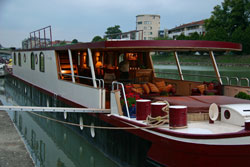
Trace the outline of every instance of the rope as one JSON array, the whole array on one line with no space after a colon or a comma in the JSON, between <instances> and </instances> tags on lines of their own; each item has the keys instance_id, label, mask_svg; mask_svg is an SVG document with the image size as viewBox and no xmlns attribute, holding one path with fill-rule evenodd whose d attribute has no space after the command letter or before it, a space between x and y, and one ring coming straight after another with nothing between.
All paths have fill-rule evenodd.
<instances>
[{"instance_id":1,"label":"rope","mask_svg":"<svg viewBox=\"0 0 250 167\"><path fill-rule=\"evenodd\" d=\"M126 130L143 129L151 129L160 127L165 124L163 124L161 123L157 125L149 126L145 127L141 127L133 125L135 127L110 127L100 126L84 125L84 124L82 125L70 122L67 122L59 120L52 118L42 115L29 111L26 111L32 114L40 117L46 119L56 122L63 124L65 124L75 126L89 128L101 129L114 130Z\"/></svg>"},{"instance_id":2,"label":"rope","mask_svg":"<svg viewBox=\"0 0 250 167\"><path fill-rule=\"evenodd\" d=\"M169 106L170 106L168 102L169 101L158 101L155 103L164 103L167 105L163 107L162 110L162 111L167 113L166 114L165 116L161 116L153 117L149 115L147 117L146 121L147 125L155 126L160 125L168 124L169 122Z\"/></svg>"}]
</instances>

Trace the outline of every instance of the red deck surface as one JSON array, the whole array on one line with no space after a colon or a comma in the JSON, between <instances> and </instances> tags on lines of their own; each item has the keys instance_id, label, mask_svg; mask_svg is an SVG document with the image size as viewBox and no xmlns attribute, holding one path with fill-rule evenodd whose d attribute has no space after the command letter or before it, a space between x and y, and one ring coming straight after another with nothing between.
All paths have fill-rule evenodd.
<instances>
[{"instance_id":1,"label":"red deck surface","mask_svg":"<svg viewBox=\"0 0 250 167\"><path fill-rule=\"evenodd\" d=\"M209 107L212 103L216 103L219 107L219 105L232 104L250 104L250 100L239 99L237 98L225 96L178 96L176 97L156 97L153 99L157 101L161 101L165 100L168 101L170 105L183 105L188 107L188 111L189 113L208 112L209 108Z\"/></svg>"}]
</instances>

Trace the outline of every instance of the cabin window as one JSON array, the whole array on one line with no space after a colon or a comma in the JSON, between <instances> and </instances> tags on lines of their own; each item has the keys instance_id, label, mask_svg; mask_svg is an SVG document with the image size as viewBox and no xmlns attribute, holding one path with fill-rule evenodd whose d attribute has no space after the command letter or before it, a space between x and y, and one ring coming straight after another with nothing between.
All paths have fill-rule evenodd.
<instances>
[{"instance_id":1,"label":"cabin window","mask_svg":"<svg viewBox=\"0 0 250 167\"><path fill-rule=\"evenodd\" d=\"M26 54L24 54L24 58L23 59L25 64L26 60Z\"/></svg>"},{"instance_id":2,"label":"cabin window","mask_svg":"<svg viewBox=\"0 0 250 167\"><path fill-rule=\"evenodd\" d=\"M31 69L34 70L35 70L35 56L33 52L31 54Z\"/></svg>"},{"instance_id":3,"label":"cabin window","mask_svg":"<svg viewBox=\"0 0 250 167\"><path fill-rule=\"evenodd\" d=\"M38 57L36 53L35 56L35 64L38 64Z\"/></svg>"},{"instance_id":4,"label":"cabin window","mask_svg":"<svg viewBox=\"0 0 250 167\"><path fill-rule=\"evenodd\" d=\"M16 65L16 53L14 53L14 65Z\"/></svg>"},{"instance_id":5,"label":"cabin window","mask_svg":"<svg viewBox=\"0 0 250 167\"><path fill-rule=\"evenodd\" d=\"M44 54L42 51L39 56L39 62L40 70L41 72L45 72L45 65L44 61L45 57L44 59Z\"/></svg>"},{"instance_id":6,"label":"cabin window","mask_svg":"<svg viewBox=\"0 0 250 167\"><path fill-rule=\"evenodd\" d=\"M18 53L18 65L21 66L21 53Z\"/></svg>"}]
</instances>

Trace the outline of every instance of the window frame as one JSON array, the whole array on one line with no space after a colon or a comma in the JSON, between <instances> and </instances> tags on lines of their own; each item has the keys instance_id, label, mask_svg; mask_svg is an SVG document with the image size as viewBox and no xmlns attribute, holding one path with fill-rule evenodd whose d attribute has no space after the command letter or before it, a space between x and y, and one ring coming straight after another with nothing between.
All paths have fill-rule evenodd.
<instances>
[{"instance_id":1,"label":"window frame","mask_svg":"<svg viewBox=\"0 0 250 167\"><path fill-rule=\"evenodd\" d=\"M40 70L40 72L45 72L45 54L43 52L40 52L40 54L39 54L39 70ZM44 65L42 66L42 65ZM42 63L43 63L43 64Z\"/></svg>"},{"instance_id":2,"label":"window frame","mask_svg":"<svg viewBox=\"0 0 250 167\"><path fill-rule=\"evenodd\" d=\"M35 55L33 51L30 55L31 59L30 58L31 62L30 60L31 64L31 69L34 70L35 70Z\"/></svg>"},{"instance_id":3,"label":"window frame","mask_svg":"<svg viewBox=\"0 0 250 167\"><path fill-rule=\"evenodd\" d=\"M26 62L26 55L24 52L23 58L24 56L23 60L25 64Z\"/></svg>"},{"instance_id":4,"label":"window frame","mask_svg":"<svg viewBox=\"0 0 250 167\"><path fill-rule=\"evenodd\" d=\"M18 56L18 66L22 67L21 66L21 53L19 51Z\"/></svg>"},{"instance_id":5,"label":"window frame","mask_svg":"<svg viewBox=\"0 0 250 167\"><path fill-rule=\"evenodd\" d=\"M14 57L13 55L14 59L14 65L16 65L16 52L14 52Z\"/></svg>"}]
</instances>

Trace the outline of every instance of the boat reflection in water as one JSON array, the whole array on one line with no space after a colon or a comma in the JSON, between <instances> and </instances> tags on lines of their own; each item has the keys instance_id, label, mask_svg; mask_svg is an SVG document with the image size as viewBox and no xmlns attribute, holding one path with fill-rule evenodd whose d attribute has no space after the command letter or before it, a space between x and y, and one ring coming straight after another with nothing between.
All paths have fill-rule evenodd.
<instances>
[{"instance_id":1,"label":"boat reflection in water","mask_svg":"<svg viewBox=\"0 0 250 167\"><path fill-rule=\"evenodd\" d=\"M36 165L36 166L53 167L80 167L84 166L88 167L95 166L108 166L106 167L119 166L104 155L104 154L100 152L92 145L82 137L78 135L73 131L66 126L50 120L42 118L27 112L11 112L10 115L23 138L28 149ZM0 80L5 80L5 99L1 99L4 103L21 105L38 106L50 106L55 104L59 106L67 106L59 101L50 97L49 96L38 91L34 88L26 85L13 79L9 78ZM39 113L44 115L46 113Z\"/></svg>"}]
</instances>

